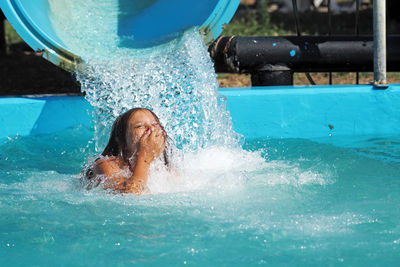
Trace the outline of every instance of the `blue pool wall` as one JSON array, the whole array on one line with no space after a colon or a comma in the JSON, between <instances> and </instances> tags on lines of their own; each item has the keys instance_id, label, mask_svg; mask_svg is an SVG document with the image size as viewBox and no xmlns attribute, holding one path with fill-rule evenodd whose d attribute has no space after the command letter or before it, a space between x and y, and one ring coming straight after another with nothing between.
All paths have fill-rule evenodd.
<instances>
[{"instance_id":1,"label":"blue pool wall","mask_svg":"<svg viewBox=\"0 0 400 267\"><path fill-rule=\"evenodd\" d=\"M333 136L388 135L400 135L400 84L391 84L387 90L375 90L371 85L309 86L304 86L237 88L220 89L220 94L227 98L227 108L231 114L235 131L249 139L256 138L305 138L309 139ZM92 109L88 102L81 96L44 96L40 97L0 97L0 144L16 136L23 136L53 133L69 127L81 125L92 127L91 113Z\"/></svg>"}]
</instances>

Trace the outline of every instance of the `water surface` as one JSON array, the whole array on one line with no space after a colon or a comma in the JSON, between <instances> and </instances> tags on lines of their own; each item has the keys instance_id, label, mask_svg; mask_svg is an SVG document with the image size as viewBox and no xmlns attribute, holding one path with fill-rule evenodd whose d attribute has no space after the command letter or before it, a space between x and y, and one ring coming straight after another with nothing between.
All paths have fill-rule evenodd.
<instances>
[{"instance_id":1,"label":"water surface","mask_svg":"<svg viewBox=\"0 0 400 267\"><path fill-rule=\"evenodd\" d=\"M15 138L0 146L0 264L6 266L111 266L126 266L133 263L140 265L253 265L258 264L303 266L316 265L361 266L365 265L396 266L400 259L400 213L398 207L400 196L400 139L396 137L383 137L379 138L361 137L353 141L334 140L330 144L301 139L263 139L245 141L243 155L237 155L236 151L210 148L186 155L179 179L171 181L154 172L149 179L165 185L161 189L153 185L153 194L139 197L132 195L116 195L100 190L85 191L79 184L77 176L83 164L94 152L93 147L86 145L92 134L87 128L74 128L58 134Z\"/></svg>"}]
</instances>

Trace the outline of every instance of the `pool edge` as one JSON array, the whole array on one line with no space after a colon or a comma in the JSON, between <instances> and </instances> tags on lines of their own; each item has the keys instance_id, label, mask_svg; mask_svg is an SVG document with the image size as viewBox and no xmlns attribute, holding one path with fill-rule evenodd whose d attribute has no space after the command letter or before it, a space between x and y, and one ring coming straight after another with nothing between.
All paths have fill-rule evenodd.
<instances>
[{"instance_id":1,"label":"pool edge","mask_svg":"<svg viewBox=\"0 0 400 267\"><path fill-rule=\"evenodd\" d=\"M392 84L387 90L375 90L371 85L310 86L261 87L253 88L221 88L219 93L227 98L227 108L231 115L235 130L247 138L316 138L332 136L357 135L398 135L400 131L400 84ZM0 97L0 124L4 126L0 130L0 143L17 135L24 136L35 134L43 134L56 132L65 128L81 125L91 127L91 107L83 96L56 95L52 96L40 96Z\"/></svg>"}]
</instances>

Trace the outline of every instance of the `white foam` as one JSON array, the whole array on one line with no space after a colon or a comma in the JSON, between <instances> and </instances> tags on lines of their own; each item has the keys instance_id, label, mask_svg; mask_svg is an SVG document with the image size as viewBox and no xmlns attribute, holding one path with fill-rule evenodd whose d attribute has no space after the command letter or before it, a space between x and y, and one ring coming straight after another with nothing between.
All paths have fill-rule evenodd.
<instances>
[{"instance_id":1,"label":"white foam","mask_svg":"<svg viewBox=\"0 0 400 267\"><path fill-rule=\"evenodd\" d=\"M309 169L301 169L298 163L289 163L284 161L278 160L270 161L267 167L262 174L260 174L268 185L278 185L285 184L297 186L314 184L317 185L326 185L334 183L333 176L329 169L321 170L317 172Z\"/></svg>"},{"instance_id":2,"label":"white foam","mask_svg":"<svg viewBox=\"0 0 400 267\"><path fill-rule=\"evenodd\" d=\"M185 153L184 157L175 161L174 170L171 172L165 171L165 169L151 172L149 180L149 187L152 193L160 193L186 191L205 190L231 190L241 188L245 185L248 172L260 169L265 164L265 160L256 152L251 152L245 151L239 148L234 149L220 146L206 148L200 149L194 152L189 152Z\"/></svg>"},{"instance_id":3,"label":"white foam","mask_svg":"<svg viewBox=\"0 0 400 267\"><path fill-rule=\"evenodd\" d=\"M300 168L298 164L289 163L284 161L266 161L261 155L260 151L251 152L238 148L234 149L220 146L216 146L197 150L196 152L188 152L181 158L176 161L174 171L170 172L163 167L161 162L155 165L150 173L149 182L149 188L153 194L174 192L204 190L232 191L233 190L246 190L251 187L272 187L278 185L300 186L315 185L319 185L323 186L333 183L332 175L328 170L320 172Z\"/></svg>"}]
</instances>

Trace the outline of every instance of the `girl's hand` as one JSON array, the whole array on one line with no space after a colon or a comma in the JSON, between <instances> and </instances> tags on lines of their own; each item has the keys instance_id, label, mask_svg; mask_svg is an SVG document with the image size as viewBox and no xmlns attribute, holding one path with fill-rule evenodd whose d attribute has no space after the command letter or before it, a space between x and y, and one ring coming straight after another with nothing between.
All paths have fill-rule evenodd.
<instances>
[{"instance_id":1,"label":"girl's hand","mask_svg":"<svg viewBox=\"0 0 400 267\"><path fill-rule=\"evenodd\" d=\"M158 125L152 128L148 128L141 138L139 144L139 150L138 159L140 158L144 160L145 162L149 164L163 152L165 148L166 142L166 133L160 125Z\"/></svg>"}]
</instances>

